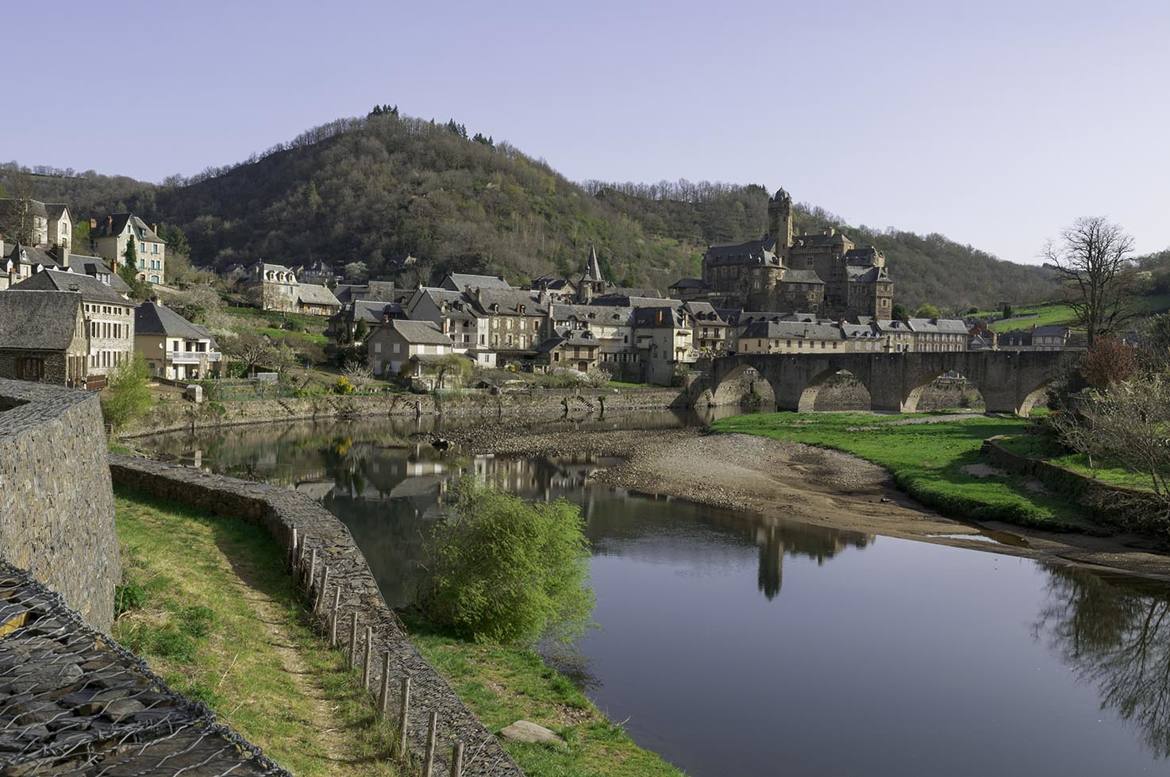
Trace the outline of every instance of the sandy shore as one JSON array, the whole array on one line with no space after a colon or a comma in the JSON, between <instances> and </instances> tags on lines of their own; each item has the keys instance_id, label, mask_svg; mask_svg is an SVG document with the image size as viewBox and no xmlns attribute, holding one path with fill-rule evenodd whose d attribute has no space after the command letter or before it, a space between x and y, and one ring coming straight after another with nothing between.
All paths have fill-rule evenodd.
<instances>
[{"instance_id":1,"label":"sandy shore","mask_svg":"<svg viewBox=\"0 0 1170 777\"><path fill-rule=\"evenodd\" d=\"M1170 581L1170 556L1159 552L1151 541L1130 534L1099 537L1042 531L1001 523L971 524L941 516L895 489L886 470L845 453L746 435L706 434L696 429L657 431L563 432L546 433L520 428L509 432L496 428L455 432L450 436L477 453L614 456L624 462L596 473L597 480L632 490L677 497L717 507L751 512L775 520L794 520L811 524L1075 564Z\"/></svg>"}]
</instances>

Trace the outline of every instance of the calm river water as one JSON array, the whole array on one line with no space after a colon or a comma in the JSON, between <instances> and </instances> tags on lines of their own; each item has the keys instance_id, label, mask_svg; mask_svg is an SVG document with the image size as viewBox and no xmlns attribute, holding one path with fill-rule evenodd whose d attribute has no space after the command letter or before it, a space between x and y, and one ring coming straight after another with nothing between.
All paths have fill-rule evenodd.
<instances>
[{"instance_id":1,"label":"calm river water","mask_svg":"<svg viewBox=\"0 0 1170 777\"><path fill-rule=\"evenodd\" d=\"M594 628L567 654L552 657L582 680L592 698L639 741L697 777L744 775L911 777L1170 774L1170 592L1163 586L1115 579L1009 556L737 515L678 501L634 495L587 482L588 473L606 461L437 454L429 445L401 447L416 424L367 422L237 428L202 434L161 436L151 443L159 451L225 473L292 485L320 500L352 529L392 606L409 605L421 577L417 562L440 495L459 472L468 471L529 498L568 498L582 505L592 546L591 580L596 596ZM653 413L637 420L649 429L681 425L680 417Z\"/></svg>"}]
</instances>

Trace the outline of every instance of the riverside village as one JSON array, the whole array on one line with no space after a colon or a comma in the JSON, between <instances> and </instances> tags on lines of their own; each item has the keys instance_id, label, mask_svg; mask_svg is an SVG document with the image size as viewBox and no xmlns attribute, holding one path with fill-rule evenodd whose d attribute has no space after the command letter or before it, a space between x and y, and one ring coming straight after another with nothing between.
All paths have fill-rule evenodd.
<instances>
[{"instance_id":1,"label":"riverside village","mask_svg":"<svg viewBox=\"0 0 1170 777\"><path fill-rule=\"evenodd\" d=\"M260 22L251 9L158 9L146 26L171 38L174 53L91 107L86 137L30 114L0 133L11 162L0 164L0 776L730 777L1012 777L1170 774L1170 254L1170 221L1149 215L1154 148L1140 131L1081 171L1090 189L1059 184L1061 172L976 128L952 127L945 142L919 133L938 116L854 95L849 131L793 121L803 107L829 115L843 95L808 84L798 99L756 107L771 134L686 120L663 94L694 94L693 55L657 40L701 21L715 44L735 45L720 14L746 21L747 9L695 10L655 25L623 15L601 47L626 63L564 61L565 31L599 23L595 9L556 10L556 30L508 8L500 19L437 20L421 9L353 9L344 23L293 1L271 30L288 41L345 40L353 61L294 65L285 46L239 33ZM955 39L991 47L1004 23L993 8L969 16L938 8L937 17L876 19L820 78L887 79L918 106L941 100L924 69L995 81L985 68L920 43L945 22ZM868 11L848 2L845 17L825 8L755 20L786 31L785 68L808 79L817 25L852 28ZM776 53L711 64L716 109L757 98ZM1170 74L1170 12L1150 7L1124 21L1127 46L1149 38L1143 68ZM1015 21L1058 51L1083 51L1081 11ZM1047 111L1063 88L1037 59L991 48ZM536 92L554 112L588 100L598 108L568 129L534 110ZM633 32L662 59L651 72L618 55ZM138 121L126 101L166 94L166 122ZM401 100L468 118L417 118L381 99L390 90ZM649 180L663 164L731 182ZM1013 133L1040 148L1053 139L1022 112ZM341 82L362 97L358 115L334 120ZM1145 100L1132 120L1158 127L1170 114ZM512 58L537 40L548 72ZM98 34L125 35L126 13L95 22ZM7 105L31 105L38 90L22 78ZM16 30L39 19L31 7L5 11ZM85 41L86 58L114 69L111 53ZM390 52L374 30L412 30ZM18 35L13 62L40 60ZM77 72L53 61L36 81ZM983 122L1010 107L980 102ZM222 58L186 62L193 46ZM298 106L281 98L295 75ZM533 157L501 134L551 156ZM224 26L214 43L196 30Z\"/></svg>"}]
</instances>

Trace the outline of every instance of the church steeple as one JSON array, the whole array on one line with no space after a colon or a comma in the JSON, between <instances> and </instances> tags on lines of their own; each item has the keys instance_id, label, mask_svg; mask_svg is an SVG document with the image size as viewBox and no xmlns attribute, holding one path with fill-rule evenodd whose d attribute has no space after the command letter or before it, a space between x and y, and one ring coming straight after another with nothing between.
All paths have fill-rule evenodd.
<instances>
[{"instance_id":1,"label":"church steeple","mask_svg":"<svg viewBox=\"0 0 1170 777\"><path fill-rule=\"evenodd\" d=\"M582 303L589 303L595 295L603 293L609 285L602 273L595 247L591 244L590 253L584 273L578 285L577 293L578 301Z\"/></svg>"}]
</instances>

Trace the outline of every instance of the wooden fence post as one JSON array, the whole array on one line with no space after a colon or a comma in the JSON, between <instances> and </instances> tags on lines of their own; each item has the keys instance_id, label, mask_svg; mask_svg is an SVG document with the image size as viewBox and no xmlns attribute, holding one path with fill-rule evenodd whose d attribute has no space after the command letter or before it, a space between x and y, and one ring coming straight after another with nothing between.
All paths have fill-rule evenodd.
<instances>
[{"instance_id":1,"label":"wooden fence post","mask_svg":"<svg viewBox=\"0 0 1170 777\"><path fill-rule=\"evenodd\" d=\"M318 560L318 549L314 547L311 554L311 560L307 578L306 591L311 597L313 585L315 583Z\"/></svg>"},{"instance_id":2,"label":"wooden fence post","mask_svg":"<svg viewBox=\"0 0 1170 777\"><path fill-rule=\"evenodd\" d=\"M450 777L462 777L462 766L464 746L463 741L457 741L454 746L453 749L450 773Z\"/></svg>"},{"instance_id":3,"label":"wooden fence post","mask_svg":"<svg viewBox=\"0 0 1170 777\"><path fill-rule=\"evenodd\" d=\"M391 654L388 648L383 657L381 683L381 687L378 702L379 713L382 718L386 717L388 712L390 683L390 674Z\"/></svg>"},{"instance_id":4,"label":"wooden fence post","mask_svg":"<svg viewBox=\"0 0 1170 777\"><path fill-rule=\"evenodd\" d=\"M329 580L330 572L328 565L323 565L322 577L312 609L314 614L318 613L321 609L325 600L325 594Z\"/></svg>"},{"instance_id":5,"label":"wooden fence post","mask_svg":"<svg viewBox=\"0 0 1170 777\"><path fill-rule=\"evenodd\" d=\"M369 690L372 670L373 646L373 635L372 626L367 625L365 631L365 650L362 681L364 690Z\"/></svg>"},{"instance_id":6,"label":"wooden fence post","mask_svg":"<svg viewBox=\"0 0 1170 777\"><path fill-rule=\"evenodd\" d=\"M335 595L330 618L330 647L336 647L338 643L337 633L339 617L339 612L341 593L341 587L339 583L335 591Z\"/></svg>"},{"instance_id":7,"label":"wooden fence post","mask_svg":"<svg viewBox=\"0 0 1170 777\"><path fill-rule=\"evenodd\" d=\"M356 667L356 655L358 627L358 614L356 610L352 612L351 622L351 626L349 642L349 662L350 668Z\"/></svg>"},{"instance_id":8,"label":"wooden fence post","mask_svg":"<svg viewBox=\"0 0 1170 777\"><path fill-rule=\"evenodd\" d=\"M295 568L298 546L298 530L294 527L291 531L291 542L288 555L288 565L291 570Z\"/></svg>"},{"instance_id":9,"label":"wooden fence post","mask_svg":"<svg viewBox=\"0 0 1170 777\"><path fill-rule=\"evenodd\" d=\"M411 679L409 675L403 677L401 684L399 734L399 750L403 763L406 763L408 759L408 745L407 734L409 716L410 694Z\"/></svg>"},{"instance_id":10,"label":"wooden fence post","mask_svg":"<svg viewBox=\"0 0 1170 777\"><path fill-rule=\"evenodd\" d=\"M426 754L424 764L423 777L432 777L437 731L437 712L432 711L430 715L426 748Z\"/></svg>"}]
</instances>

